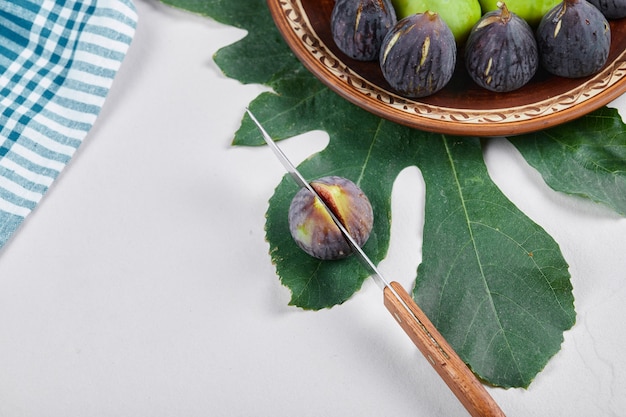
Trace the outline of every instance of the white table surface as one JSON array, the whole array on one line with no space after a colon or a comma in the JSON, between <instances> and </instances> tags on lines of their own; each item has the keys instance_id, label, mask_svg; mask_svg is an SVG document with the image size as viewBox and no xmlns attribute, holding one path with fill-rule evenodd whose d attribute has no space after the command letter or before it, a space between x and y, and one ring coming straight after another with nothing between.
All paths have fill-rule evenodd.
<instances>
[{"instance_id":1,"label":"white table surface","mask_svg":"<svg viewBox=\"0 0 626 417\"><path fill-rule=\"evenodd\" d=\"M140 20L134 41L95 128L44 199L0 253L0 417L123 416L327 416L463 416L467 414L382 306L381 292L371 281L346 304L322 312L307 312L288 306L289 291L280 285L270 261L263 230L267 202L284 171L265 148L234 148L229 145L246 105L265 87L241 84L223 76L212 60L213 52L245 35L242 31L147 0L136 0ZM553 192L506 141L492 141L484 153L491 175L508 197L558 241L570 266L578 316L576 326L566 333L563 347L528 389L489 389L508 416L625 416L626 404L625 313L626 293L626 220L599 205ZM394 192L392 241L388 257L380 266L384 273L410 289L420 257L423 196L403 194L410 184L421 180L417 168L400 175ZM326 133L315 132L282 143L286 151L297 163L327 145ZM626 110L625 99L611 104Z\"/></svg>"}]
</instances>

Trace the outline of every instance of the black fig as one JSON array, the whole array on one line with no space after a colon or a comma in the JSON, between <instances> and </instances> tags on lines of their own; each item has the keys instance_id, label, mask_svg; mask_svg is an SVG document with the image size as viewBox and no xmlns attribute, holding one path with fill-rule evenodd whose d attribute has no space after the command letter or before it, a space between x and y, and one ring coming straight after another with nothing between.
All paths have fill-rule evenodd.
<instances>
[{"instance_id":1,"label":"black fig","mask_svg":"<svg viewBox=\"0 0 626 417\"><path fill-rule=\"evenodd\" d=\"M507 92L518 89L527 83L535 74L539 65L538 50L533 31L524 19L509 11L504 3L499 3L499 9L486 13L472 29L465 46L465 65L470 76L478 85L491 91L500 92Z\"/></svg>"},{"instance_id":2,"label":"black fig","mask_svg":"<svg viewBox=\"0 0 626 417\"><path fill-rule=\"evenodd\" d=\"M456 46L455 39L450 29L437 13L431 12L425 12L406 17L398 22L386 35L380 50L380 66L384 77L391 87L401 95L410 98L416 98L428 96L442 89L450 80L454 72L456 61Z\"/></svg>"},{"instance_id":3,"label":"black fig","mask_svg":"<svg viewBox=\"0 0 626 417\"><path fill-rule=\"evenodd\" d=\"M288 222L291 234L298 246L311 256L324 260L332 260L344 258L352 253L351 248L339 229L325 209L308 189L303 188L293 197L289 210ZM324 202L354 239L359 246L364 245L368 239L373 226L373 210L368 198L355 183L345 178L336 176L329 176L311 182L311 186L321 197Z\"/></svg>"},{"instance_id":4,"label":"black fig","mask_svg":"<svg viewBox=\"0 0 626 417\"><path fill-rule=\"evenodd\" d=\"M585 77L598 72L607 61L611 40L610 28L607 20L597 8L585 0L566 0L552 9L543 17L537 29L536 35L541 65L549 72L556 75L571 78Z\"/></svg>"},{"instance_id":5,"label":"black fig","mask_svg":"<svg viewBox=\"0 0 626 417\"><path fill-rule=\"evenodd\" d=\"M591 4L597 7L603 14L607 19L618 19L626 17L626 0L588 0Z\"/></svg>"},{"instance_id":6,"label":"black fig","mask_svg":"<svg viewBox=\"0 0 626 417\"><path fill-rule=\"evenodd\" d=\"M387 32L397 21L395 11L390 0L336 0L331 16L331 33L338 48L345 54L354 59L364 61L377 60L382 41Z\"/></svg>"}]
</instances>

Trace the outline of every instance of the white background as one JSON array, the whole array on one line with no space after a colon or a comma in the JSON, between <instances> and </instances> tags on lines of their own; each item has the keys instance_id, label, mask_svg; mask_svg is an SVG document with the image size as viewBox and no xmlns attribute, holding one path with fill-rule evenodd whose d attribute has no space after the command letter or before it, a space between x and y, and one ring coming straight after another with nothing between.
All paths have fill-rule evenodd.
<instances>
[{"instance_id":1,"label":"white background","mask_svg":"<svg viewBox=\"0 0 626 417\"><path fill-rule=\"evenodd\" d=\"M0 417L37 416L151 416L361 416L466 416L462 407L383 308L380 290L370 281L346 304L322 312L307 312L288 306L289 291L280 285L270 261L263 231L267 201L284 172L267 148L237 148L229 146L247 103L265 88L242 85L223 76L211 59L214 52L242 37L245 32L147 0L136 0L140 20L134 41L95 128L45 198L0 253ZM493 140L486 149L485 158L494 180L510 199L557 240L570 266L578 316L575 327L566 333L563 347L528 389L489 389L508 416L624 416L626 376L624 306L626 302L626 220L599 205L553 192L505 140ZM394 185L394 219L389 257L380 265L384 273L410 290L420 258L424 195L413 191L421 181L418 169L407 169ZM297 163L327 145L326 133L314 132L283 142L283 149ZM626 100L613 103L626 111Z\"/></svg>"}]
</instances>

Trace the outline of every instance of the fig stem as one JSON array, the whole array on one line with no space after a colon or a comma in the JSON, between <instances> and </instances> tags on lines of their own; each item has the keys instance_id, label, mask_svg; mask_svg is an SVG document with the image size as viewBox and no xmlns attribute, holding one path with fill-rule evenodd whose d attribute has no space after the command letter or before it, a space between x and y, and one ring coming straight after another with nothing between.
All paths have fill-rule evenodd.
<instances>
[{"instance_id":1,"label":"fig stem","mask_svg":"<svg viewBox=\"0 0 626 417\"><path fill-rule=\"evenodd\" d=\"M434 21L436 18L438 14L439 13L429 10L425 12L425 13L431 21Z\"/></svg>"},{"instance_id":2,"label":"fig stem","mask_svg":"<svg viewBox=\"0 0 626 417\"><path fill-rule=\"evenodd\" d=\"M501 11L501 18L503 22L503 23L507 23L511 18L511 13L505 3L506 2L499 1L497 2L497 6Z\"/></svg>"}]
</instances>

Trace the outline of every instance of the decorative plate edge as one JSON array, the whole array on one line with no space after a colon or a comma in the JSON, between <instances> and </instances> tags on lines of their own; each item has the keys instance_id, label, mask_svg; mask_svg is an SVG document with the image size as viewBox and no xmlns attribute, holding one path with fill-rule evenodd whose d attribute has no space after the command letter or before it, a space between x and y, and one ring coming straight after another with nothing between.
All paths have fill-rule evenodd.
<instances>
[{"instance_id":1,"label":"decorative plate edge","mask_svg":"<svg viewBox=\"0 0 626 417\"><path fill-rule=\"evenodd\" d=\"M602 71L584 83L566 93L531 104L507 108L478 110L451 108L427 104L408 99L383 89L367 80L356 73L327 48L314 30L303 8L301 0L280 0L280 7L287 23L306 50L315 59L341 83L350 89L357 91L370 99L400 112L442 122L481 124L507 123L524 121L547 116L566 110L592 99L621 80L626 74L626 51L624 51Z\"/></svg>"}]
</instances>

